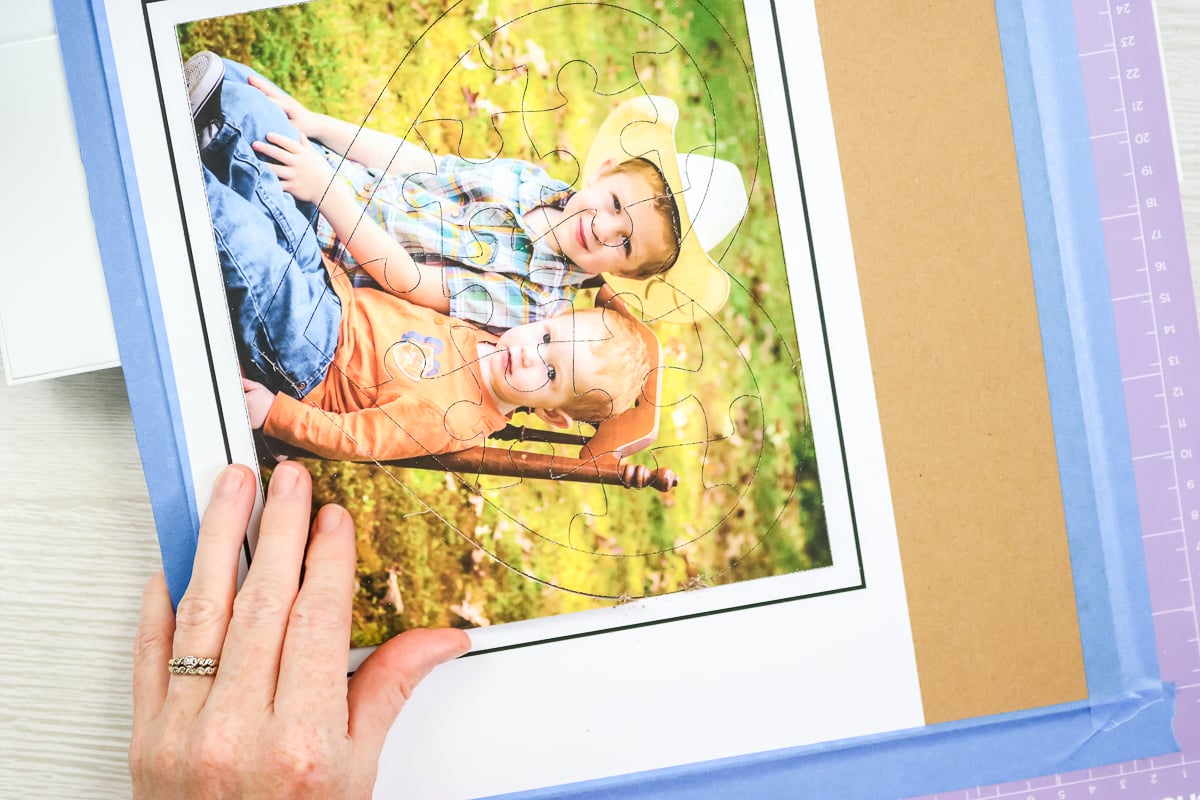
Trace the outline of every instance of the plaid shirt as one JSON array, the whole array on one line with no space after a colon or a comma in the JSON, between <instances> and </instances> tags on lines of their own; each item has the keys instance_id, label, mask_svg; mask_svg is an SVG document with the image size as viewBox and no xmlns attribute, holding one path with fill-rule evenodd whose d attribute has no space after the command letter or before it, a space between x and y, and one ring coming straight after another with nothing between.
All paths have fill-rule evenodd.
<instances>
[{"instance_id":1,"label":"plaid shirt","mask_svg":"<svg viewBox=\"0 0 1200 800\"><path fill-rule=\"evenodd\" d=\"M521 159L496 159L478 164L449 154L438 158L436 171L397 176L372 169L320 147L363 206L365 214L403 246L416 261L442 267L452 316L499 331L548 317L570 302L582 285L593 277L550 249L543 240L533 240L522 219L525 214L541 205L562 209L572 193L569 185L551 178L543 169ZM358 266L322 216L317 225L318 244L330 259L349 268Z\"/></svg>"}]
</instances>

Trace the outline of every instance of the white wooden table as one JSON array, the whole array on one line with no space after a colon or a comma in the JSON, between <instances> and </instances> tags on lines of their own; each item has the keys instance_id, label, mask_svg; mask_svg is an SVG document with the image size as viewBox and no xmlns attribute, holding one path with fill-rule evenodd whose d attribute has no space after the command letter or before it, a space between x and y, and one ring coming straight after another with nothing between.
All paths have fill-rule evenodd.
<instances>
[{"instance_id":1,"label":"white wooden table","mask_svg":"<svg viewBox=\"0 0 1200 800\"><path fill-rule=\"evenodd\" d=\"M142 586L158 567L157 544L120 370L109 370L42 383L0 387L0 797L105 798L130 795L125 757L131 716L130 692L131 648ZM1194 0L1158 0L1158 10L1184 174L1184 195L1192 260L1200 264L1200 5Z\"/></svg>"}]
</instances>

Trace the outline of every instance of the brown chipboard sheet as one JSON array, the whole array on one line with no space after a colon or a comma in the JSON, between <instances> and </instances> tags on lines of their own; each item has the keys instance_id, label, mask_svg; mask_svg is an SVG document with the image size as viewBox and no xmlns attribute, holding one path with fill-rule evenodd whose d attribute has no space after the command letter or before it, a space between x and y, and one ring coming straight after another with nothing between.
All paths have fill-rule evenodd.
<instances>
[{"instance_id":1,"label":"brown chipboard sheet","mask_svg":"<svg viewBox=\"0 0 1200 800\"><path fill-rule=\"evenodd\" d=\"M933 723L1085 699L1087 692L1037 314L994 7L990 2L875 0L853 3L817 0L817 12L899 539L926 720Z\"/></svg>"}]
</instances>

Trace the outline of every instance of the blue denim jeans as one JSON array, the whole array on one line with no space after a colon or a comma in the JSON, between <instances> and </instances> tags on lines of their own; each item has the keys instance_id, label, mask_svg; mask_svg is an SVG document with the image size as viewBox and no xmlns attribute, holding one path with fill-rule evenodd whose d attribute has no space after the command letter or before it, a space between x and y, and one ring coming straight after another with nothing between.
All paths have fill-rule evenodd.
<instances>
[{"instance_id":1,"label":"blue denim jeans","mask_svg":"<svg viewBox=\"0 0 1200 800\"><path fill-rule=\"evenodd\" d=\"M299 399L324 378L337 346L342 311L340 301L332 289L313 233L317 210L310 204L300 203L283 191L276 176L251 147L251 141L261 141L270 130L298 139L298 134L282 110L245 79L252 72L243 65L228 61L221 95L222 125L201 153L207 197L243 376Z\"/></svg>"}]
</instances>

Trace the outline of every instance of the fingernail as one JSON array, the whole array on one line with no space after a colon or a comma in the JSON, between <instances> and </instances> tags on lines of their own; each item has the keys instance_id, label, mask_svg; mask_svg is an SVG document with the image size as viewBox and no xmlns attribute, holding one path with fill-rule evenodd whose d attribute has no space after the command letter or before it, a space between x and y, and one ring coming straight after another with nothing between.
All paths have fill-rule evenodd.
<instances>
[{"instance_id":1,"label":"fingernail","mask_svg":"<svg viewBox=\"0 0 1200 800\"><path fill-rule=\"evenodd\" d=\"M236 495L240 490L244 481L244 476L243 471L232 466L228 466L221 471L214 484L213 493L213 497L231 497Z\"/></svg>"},{"instance_id":2,"label":"fingernail","mask_svg":"<svg viewBox=\"0 0 1200 800\"><path fill-rule=\"evenodd\" d=\"M341 507L337 505L325 505L319 511L314 526L314 530L316 534L327 533L336 529L340 526L347 512Z\"/></svg>"},{"instance_id":3,"label":"fingernail","mask_svg":"<svg viewBox=\"0 0 1200 800\"><path fill-rule=\"evenodd\" d=\"M289 495L293 492L296 486L298 477L296 473L296 467L285 465L281 465L273 472L269 485L269 492L271 496L278 497Z\"/></svg>"}]
</instances>

